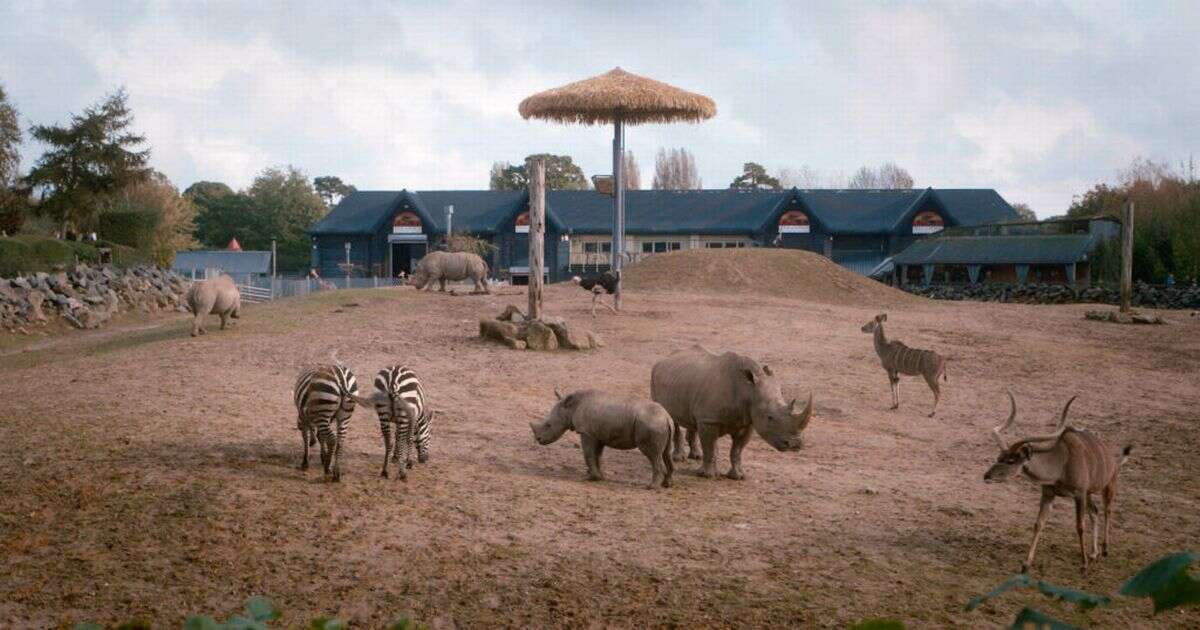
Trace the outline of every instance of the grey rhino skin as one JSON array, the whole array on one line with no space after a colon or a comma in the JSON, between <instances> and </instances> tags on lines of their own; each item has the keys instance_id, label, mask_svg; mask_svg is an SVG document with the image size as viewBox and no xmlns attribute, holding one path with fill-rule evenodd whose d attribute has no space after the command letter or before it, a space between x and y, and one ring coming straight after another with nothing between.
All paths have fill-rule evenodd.
<instances>
[{"instance_id":1,"label":"grey rhino skin","mask_svg":"<svg viewBox=\"0 0 1200 630\"><path fill-rule=\"evenodd\" d=\"M432 282L439 282L441 292L445 292L447 281L460 281L470 278L474 283L476 293L490 293L487 283L488 267L484 260L476 254L465 252L450 252L436 251L428 254L420 260L408 283L420 290L427 287L432 290Z\"/></svg>"},{"instance_id":2,"label":"grey rhino skin","mask_svg":"<svg viewBox=\"0 0 1200 630\"><path fill-rule=\"evenodd\" d=\"M671 458L671 439L674 427L671 417L662 406L654 402L642 399L617 397L597 390L582 390L563 397L556 391L559 400L542 422L531 422L530 426L537 442L545 446L555 442L568 430L574 430L579 434L589 480L599 481L604 478L601 468L601 455L605 447L623 450L638 449L649 459L654 474L647 488L652 489L660 485L665 488L671 486L674 468Z\"/></svg>"},{"instance_id":3,"label":"grey rhino skin","mask_svg":"<svg viewBox=\"0 0 1200 630\"><path fill-rule=\"evenodd\" d=\"M191 332L193 337L206 332L203 326L204 317L210 314L220 315L222 331L226 328L230 317L240 318L240 294L232 278L227 275L222 275L217 277L193 283L186 294L186 307L195 315Z\"/></svg>"},{"instance_id":4,"label":"grey rhino skin","mask_svg":"<svg viewBox=\"0 0 1200 630\"><path fill-rule=\"evenodd\" d=\"M754 431L778 451L795 451L803 446L802 432L811 420L813 402L811 392L804 411L797 411L796 399L785 404L778 383L770 368L742 355L730 352L718 355L698 345L669 356L654 365L651 377L651 397L668 411L675 423L674 460L683 460L683 430L687 430L692 459L696 457L695 435L699 435L703 453L702 476L716 479L715 446L718 437L731 435L729 478L741 480L745 476L741 464L741 453Z\"/></svg>"}]
</instances>

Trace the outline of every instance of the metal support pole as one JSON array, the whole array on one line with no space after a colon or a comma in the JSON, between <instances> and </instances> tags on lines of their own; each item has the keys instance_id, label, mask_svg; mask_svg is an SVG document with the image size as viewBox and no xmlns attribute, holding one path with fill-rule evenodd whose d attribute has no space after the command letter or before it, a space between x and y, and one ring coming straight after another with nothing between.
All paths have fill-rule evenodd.
<instances>
[{"instance_id":1,"label":"metal support pole","mask_svg":"<svg viewBox=\"0 0 1200 630\"><path fill-rule=\"evenodd\" d=\"M350 289L351 273L351 262L350 257L351 247L351 243L347 241L344 245L345 251L345 272L346 288Z\"/></svg>"},{"instance_id":2,"label":"metal support pole","mask_svg":"<svg viewBox=\"0 0 1200 630\"><path fill-rule=\"evenodd\" d=\"M448 205L445 207L446 215L446 228L447 244L449 247L449 241L452 235L452 217L454 213L454 205Z\"/></svg>"},{"instance_id":3,"label":"metal support pole","mask_svg":"<svg viewBox=\"0 0 1200 630\"><path fill-rule=\"evenodd\" d=\"M275 290L275 286L277 274L277 244L276 239L272 239L271 244L271 296L273 301Z\"/></svg>"},{"instance_id":4,"label":"metal support pole","mask_svg":"<svg viewBox=\"0 0 1200 630\"><path fill-rule=\"evenodd\" d=\"M1132 275L1133 241L1134 215L1134 201L1128 201L1125 207L1122 225L1122 266L1120 296L1120 313L1128 313L1131 309Z\"/></svg>"},{"instance_id":5,"label":"metal support pole","mask_svg":"<svg viewBox=\"0 0 1200 630\"><path fill-rule=\"evenodd\" d=\"M624 126L621 120L617 119L614 124L613 154L614 218L612 250L612 269L617 278L617 284L614 299L615 309L619 311L621 300L621 271L624 253L624 230L625 226L624 205L625 179L623 171L624 137Z\"/></svg>"}]
</instances>

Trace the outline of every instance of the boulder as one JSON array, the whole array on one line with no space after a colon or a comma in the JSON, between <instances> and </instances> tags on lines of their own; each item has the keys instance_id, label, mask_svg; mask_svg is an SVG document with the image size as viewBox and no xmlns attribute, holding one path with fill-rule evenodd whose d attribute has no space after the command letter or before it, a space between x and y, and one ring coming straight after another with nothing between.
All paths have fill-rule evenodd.
<instances>
[{"instance_id":1,"label":"boulder","mask_svg":"<svg viewBox=\"0 0 1200 630\"><path fill-rule=\"evenodd\" d=\"M571 330L566 324L560 321L558 322L546 322L549 327L553 331L559 346L565 349L578 350L587 350L598 346L593 345L593 340L590 333Z\"/></svg>"},{"instance_id":2,"label":"boulder","mask_svg":"<svg viewBox=\"0 0 1200 630\"><path fill-rule=\"evenodd\" d=\"M554 331L547 325L541 321L535 320L529 323L526 335L526 342L529 349L534 350L548 351L555 350L560 346Z\"/></svg>"}]
</instances>

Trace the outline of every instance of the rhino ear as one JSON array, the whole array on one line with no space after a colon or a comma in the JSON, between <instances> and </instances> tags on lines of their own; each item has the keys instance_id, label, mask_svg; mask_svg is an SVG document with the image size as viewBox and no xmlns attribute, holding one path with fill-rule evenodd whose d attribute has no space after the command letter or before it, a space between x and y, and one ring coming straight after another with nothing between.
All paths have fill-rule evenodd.
<instances>
[{"instance_id":1,"label":"rhino ear","mask_svg":"<svg viewBox=\"0 0 1200 630\"><path fill-rule=\"evenodd\" d=\"M881 313L877 318L878 321L882 322L886 322L887 320L887 314L885 313Z\"/></svg>"},{"instance_id":2,"label":"rhino ear","mask_svg":"<svg viewBox=\"0 0 1200 630\"><path fill-rule=\"evenodd\" d=\"M575 393L571 393L561 400L561 405L565 408L569 409L576 405L579 401L579 396Z\"/></svg>"},{"instance_id":3,"label":"rhino ear","mask_svg":"<svg viewBox=\"0 0 1200 630\"><path fill-rule=\"evenodd\" d=\"M773 376L773 372L769 366L764 364L762 368L764 372L767 376Z\"/></svg>"},{"instance_id":4,"label":"rhino ear","mask_svg":"<svg viewBox=\"0 0 1200 630\"><path fill-rule=\"evenodd\" d=\"M752 369L744 369L743 372L748 381L753 384L757 383L757 378Z\"/></svg>"},{"instance_id":5,"label":"rhino ear","mask_svg":"<svg viewBox=\"0 0 1200 630\"><path fill-rule=\"evenodd\" d=\"M557 386L554 389L554 393L556 397L556 399L561 401L563 398L563 396Z\"/></svg>"}]
</instances>

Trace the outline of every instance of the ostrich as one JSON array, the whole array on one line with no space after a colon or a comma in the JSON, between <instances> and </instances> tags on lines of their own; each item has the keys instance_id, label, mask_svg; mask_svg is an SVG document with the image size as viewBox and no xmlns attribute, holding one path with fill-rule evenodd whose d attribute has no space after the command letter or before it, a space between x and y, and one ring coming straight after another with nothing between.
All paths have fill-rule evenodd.
<instances>
[{"instance_id":1,"label":"ostrich","mask_svg":"<svg viewBox=\"0 0 1200 630\"><path fill-rule=\"evenodd\" d=\"M571 281L593 294L591 314L595 318L597 301L615 313L619 312L614 306L600 300L601 296L605 293L611 295L615 294L617 286L617 277L611 270L598 274L590 275L586 277L574 276Z\"/></svg>"}]
</instances>

